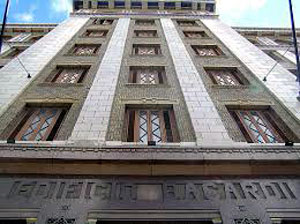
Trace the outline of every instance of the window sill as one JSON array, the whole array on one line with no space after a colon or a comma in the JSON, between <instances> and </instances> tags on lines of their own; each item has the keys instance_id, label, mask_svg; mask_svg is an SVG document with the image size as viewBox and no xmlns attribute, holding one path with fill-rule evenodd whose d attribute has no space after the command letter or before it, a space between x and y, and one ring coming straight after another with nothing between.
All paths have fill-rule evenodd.
<instances>
[{"instance_id":1,"label":"window sill","mask_svg":"<svg viewBox=\"0 0 300 224\"><path fill-rule=\"evenodd\" d=\"M153 55L135 55L131 54L130 56L134 58L139 58L143 57L148 58L155 58L155 57L159 58L163 58L165 56L163 54Z\"/></svg>"}]
</instances>

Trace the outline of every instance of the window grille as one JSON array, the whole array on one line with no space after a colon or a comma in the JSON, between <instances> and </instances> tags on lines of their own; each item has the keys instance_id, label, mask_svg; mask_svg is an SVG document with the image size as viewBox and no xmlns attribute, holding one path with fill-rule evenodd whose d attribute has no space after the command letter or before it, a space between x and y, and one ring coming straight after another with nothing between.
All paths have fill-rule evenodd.
<instances>
[{"instance_id":1,"label":"window grille","mask_svg":"<svg viewBox=\"0 0 300 224\"><path fill-rule=\"evenodd\" d=\"M156 55L161 54L161 51L159 46L157 45L134 45L133 50L133 54L138 55Z\"/></svg>"},{"instance_id":2,"label":"window grille","mask_svg":"<svg viewBox=\"0 0 300 224\"><path fill-rule=\"evenodd\" d=\"M99 45L92 45L78 44L77 46L76 44L72 52L72 53L77 56L93 56L97 54L100 47Z\"/></svg>"},{"instance_id":3,"label":"window grille","mask_svg":"<svg viewBox=\"0 0 300 224\"><path fill-rule=\"evenodd\" d=\"M87 32L86 30L85 36L88 37L105 37L107 33L107 31L105 30L88 30Z\"/></svg>"},{"instance_id":4,"label":"window grille","mask_svg":"<svg viewBox=\"0 0 300 224\"><path fill-rule=\"evenodd\" d=\"M113 20L111 19L95 19L93 22L94 25L111 25L113 22Z\"/></svg>"},{"instance_id":5,"label":"window grille","mask_svg":"<svg viewBox=\"0 0 300 224\"><path fill-rule=\"evenodd\" d=\"M213 57L222 55L222 51L216 46L192 46L192 47L196 53L198 55L202 57Z\"/></svg>"},{"instance_id":6,"label":"window grille","mask_svg":"<svg viewBox=\"0 0 300 224\"><path fill-rule=\"evenodd\" d=\"M29 109L23 119L15 130L10 139L14 139L20 141L50 141L54 139L60 126L63 119L66 113L66 109L62 108L54 108L43 107L39 108L29 108Z\"/></svg>"},{"instance_id":7,"label":"window grille","mask_svg":"<svg viewBox=\"0 0 300 224\"><path fill-rule=\"evenodd\" d=\"M261 224L261 222L257 219L251 219L246 218L242 219L236 219L234 220L234 224Z\"/></svg>"},{"instance_id":8,"label":"window grille","mask_svg":"<svg viewBox=\"0 0 300 224\"><path fill-rule=\"evenodd\" d=\"M138 37L148 37L146 38L156 37L157 35L157 31L155 30L136 30L135 32L135 36Z\"/></svg>"},{"instance_id":9,"label":"window grille","mask_svg":"<svg viewBox=\"0 0 300 224\"><path fill-rule=\"evenodd\" d=\"M196 21L177 21L178 25L181 26L197 26L197 25Z\"/></svg>"},{"instance_id":10,"label":"window grille","mask_svg":"<svg viewBox=\"0 0 300 224\"><path fill-rule=\"evenodd\" d=\"M132 68L130 74L130 80L128 80L132 83L147 84L163 84L163 69L157 68Z\"/></svg>"},{"instance_id":11,"label":"window grille","mask_svg":"<svg viewBox=\"0 0 300 224\"><path fill-rule=\"evenodd\" d=\"M208 37L206 33L203 31L184 31L184 35L189 38L204 38Z\"/></svg>"},{"instance_id":12,"label":"window grille","mask_svg":"<svg viewBox=\"0 0 300 224\"><path fill-rule=\"evenodd\" d=\"M59 218L51 218L47 220L46 224L75 224L75 219L67 219L63 217Z\"/></svg>"},{"instance_id":13,"label":"window grille","mask_svg":"<svg viewBox=\"0 0 300 224\"><path fill-rule=\"evenodd\" d=\"M215 84L217 84L223 86L239 86L244 84L240 80L238 72L236 70L226 69L206 69L207 72Z\"/></svg>"},{"instance_id":14,"label":"window grille","mask_svg":"<svg viewBox=\"0 0 300 224\"><path fill-rule=\"evenodd\" d=\"M284 142L282 134L275 122L271 113L267 110L233 110L231 112L248 142L259 143L277 143Z\"/></svg>"},{"instance_id":15,"label":"window grille","mask_svg":"<svg viewBox=\"0 0 300 224\"><path fill-rule=\"evenodd\" d=\"M178 140L177 130L173 110L169 109L129 109L126 111L127 121L127 142L137 142L146 144L150 141L154 141L158 143L167 142L177 142Z\"/></svg>"},{"instance_id":16,"label":"window grille","mask_svg":"<svg viewBox=\"0 0 300 224\"><path fill-rule=\"evenodd\" d=\"M52 81L52 82L59 83L78 83L82 82L83 79L88 70L87 68L83 68L80 67L76 68L59 68L57 73Z\"/></svg>"}]
</instances>

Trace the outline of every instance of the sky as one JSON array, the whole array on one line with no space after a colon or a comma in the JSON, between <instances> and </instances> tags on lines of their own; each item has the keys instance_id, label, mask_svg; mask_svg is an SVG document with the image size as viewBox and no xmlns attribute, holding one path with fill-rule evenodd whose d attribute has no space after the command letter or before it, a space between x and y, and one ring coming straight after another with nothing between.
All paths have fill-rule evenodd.
<instances>
[{"instance_id":1,"label":"sky","mask_svg":"<svg viewBox=\"0 0 300 224\"><path fill-rule=\"evenodd\" d=\"M288 0L218 0L217 6L218 12L222 21L232 26L245 26L268 27L290 27L290 17L289 13ZM59 23L67 18L72 8L71 4L72 0L11 0L10 8L8 18L8 23ZM300 28L300 0L291 0L293 1L296 26ZM0 19L2 20L6 0L0 0Z\"/></svg>"}]
</instances>

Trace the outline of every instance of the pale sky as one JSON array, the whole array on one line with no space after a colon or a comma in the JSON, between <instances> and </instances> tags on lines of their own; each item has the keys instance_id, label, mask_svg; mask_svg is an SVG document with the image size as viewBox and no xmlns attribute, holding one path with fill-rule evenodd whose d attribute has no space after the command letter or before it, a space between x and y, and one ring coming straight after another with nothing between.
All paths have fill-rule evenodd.
<instances>
[{"instance_id":1,"label":"pale sky","mask_svg":"<svg viewBox=\"0 0 300 224\"><path fill-rule=\"evenodd\" d=\"M290 27L290 17L288 5L288 0L218 0L217 8L220 15L221 20L231 26L249 26L272 27ZM71 0L11 0L8 22L15 23L58 23L67 18L71 9ZM296 26L300 28L300 0L293 0ZM0 4L1 22L5 4L5 0L0 0Z\"/></svg>"}]
</instances>

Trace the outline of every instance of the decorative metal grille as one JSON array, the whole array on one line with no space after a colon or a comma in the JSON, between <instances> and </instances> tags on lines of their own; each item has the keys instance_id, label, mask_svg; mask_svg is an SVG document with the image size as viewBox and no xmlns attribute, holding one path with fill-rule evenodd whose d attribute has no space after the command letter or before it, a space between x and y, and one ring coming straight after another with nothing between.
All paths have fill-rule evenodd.
<instances>
[{"instance_id":1,"label":"decorative metal grille","mask_svg":"<svg viewBox=\"0 0 300 224\"><path fill-rule=\"evenodd\" d=\"M113 20L105 19L95 19L93 23L93 24L98 25L111 25L113 22Z\"/></svg>"},{"instance_id":2,"label":"decorative metal grille","mask_svg":"<svg viewBox=\"0 0 300 224\"><path fill-rule=\"evenodd\" d=\"M149 30L147 31L135 31L136 36L139 37L155 37L156 36L156 32L154 31Z\"/></svg>"},{"instance_id":3,"label":"decorative metal grille","mask_svg":"<svg viewBox=\"0 0 300 224\"><path fill-rule=\"evenodd\" d=\"M86 35L89 37L105 37L106 35L106 31L100 30L95 30L91 31L87 31Z\"/></svg>"},{"instance_id":4,"label":"decorative metal grille","mask_svg":"<svg viewBox=\"0 0 300 224\"><path fill-rule=\"evenodd\" d=\"M152 133L152 141L158 142L158 143L162 142L162 140L160 128L161 128L160 125L160 120L159 111L151 111L151 122L152 130L151 135Z\"/></svg>"},{"instance_id":5,"label":"decorative metal grille","mask_svg":"<svg viewBox=\"0 0 300 224\"><path fill-rule=\"evenodd\" d=\"M270 125L268 121L267 123L260 112L256 111L238 111L237 113L241 121L246 128L248 133L250 134L253 141L259 143L273 143L282 142L282 140L271 125Z\"/></svg>"},{"instance_id":6,"label":"decorative metal grille","mask_svg":"<svg viewBox=\"0 0 300 224\"><path fill-rule=\"evenodd\" d=\"M75 219L67 219L63 217L59 218L51 218L47 220L46 224L75 224Z\"/></svg>"},{"instance_id":7,"label":"decorative metal grille","mask_svg":"<svg viewBox=\"0 0 300 224\"><path fill-rule=\"evenodd\" d=\"M140 80L139 83L142 84L158 84L159 80L158 79L158 71L152 70L152 71L147 69L145 70L138 70L137 73L138 79Z\"/></svg>"},{"instance_id":8,"label":"decorative metal grille","mask_svg":"<svg viewBox=\"0 0 300 224\"><path fill-rule=\"evenodd\" d=\"M76 46L74 50L74 54L78 56L86 56L95 55L97 51L98 47L97 46L85 45L79 45L77 46Z\"/></svg>"},{"instance_id":9,"label":"decorative metal grille","mask_svg":"<svg viewBox=\"0 0 300 224\"><path fill-rule=\"evenodd\" d=\"M154 25L154 21L150 20L137 20L136 23L136 25L143 26L149 26Z\"/></svg>"},{"instance_id":10,"label":"decorative metal grille","mask_svg":"<svg viewBox=\"0 0 300 224\"><path fill-rule=\"evenodd\" d=\"M143 143L147 143L148 141L148 120L147 111L140 111L139 114L139 142Z\"/></svg>"},{"instance_id":11,"label":"decorative metal grille","mask_svg":"<svg viewBox=\"0 0 300 224\"><path fill-rule=\"evenodd\" d=\"M138 49L138 55L155 55L156 53L155 47L137 47Z\"/></svg>"},{"instance_id":12,"label":"decorative metal grille","mask_svg":"<svg viewBox=\"0 0 300 224\"><path fill-rule=\"evenodd\" d=\"M186 37L193 38L202 38L206 36L204 32L186 32L184 33Z\"/></svg>"},{"instance_id":13,"label":"decorative metal grille","mask_svg":"<svg viewBox=\"0 0 300 224\"><path fill-rule=\"evenodd\" d=\"M195 26L196 24L196 22L194 21L178 21L178 24L181 26Z\"/></svg>"},{"instance_id":14,"label":"decorative metal grille","mask_svg":"<svg viewBox=\"0 0 300 224\"><path fill-rule=\"evenodd\" d=\"M53 108L40 108L30 112L32 114L23 126L21 130L16 137L16 140L29 141L37 141L46 140L49 135L62 111L61 109Z\"/></svg>"},{"instance_id":15,"label":"decorative metal grille","mask_svg":"<svg viewBox=\"0 0 300 224\"><path fill-rule=\"evenodd\" d=\"M83 75L84 71L84 69L63 69L56 80L54 81L57 83L77 83L82 75Z\"/></svg>"},{"instance_id":16,"label":"decorative metal grille","mask_svg":"<svg viewBox=\"0 0 300 224\"><path fill-rule=\"evenodd\" d=\"M214 48L210 47L201 47L197 46L195 49L198 55L201 56L217 56L221 54Z\"/></svg>"},{"instance_id":17,"label":"decorative metal grille","mask_svg":"<svg viewBox=\"0 0 300 224\"><path fill-rule=\"evenodd\" d=\"M234 220L234 224L261 224L261 222L257 219L251 219L246 218L242 219L236 219Z\"/></svg>"},{"instance_id":18,"label":"decorative metal grille","mask_svg":"<svg viewBox=\"0 0 300 224\"><path fill-rule=\"evenodd\" d=\"M208 72L216 82L217 84L222 85L228 85L235 86L240 85L240 82L238 81L233 73L234 72L223 70L213 70Z\"/></svg>"}]
</instances>

